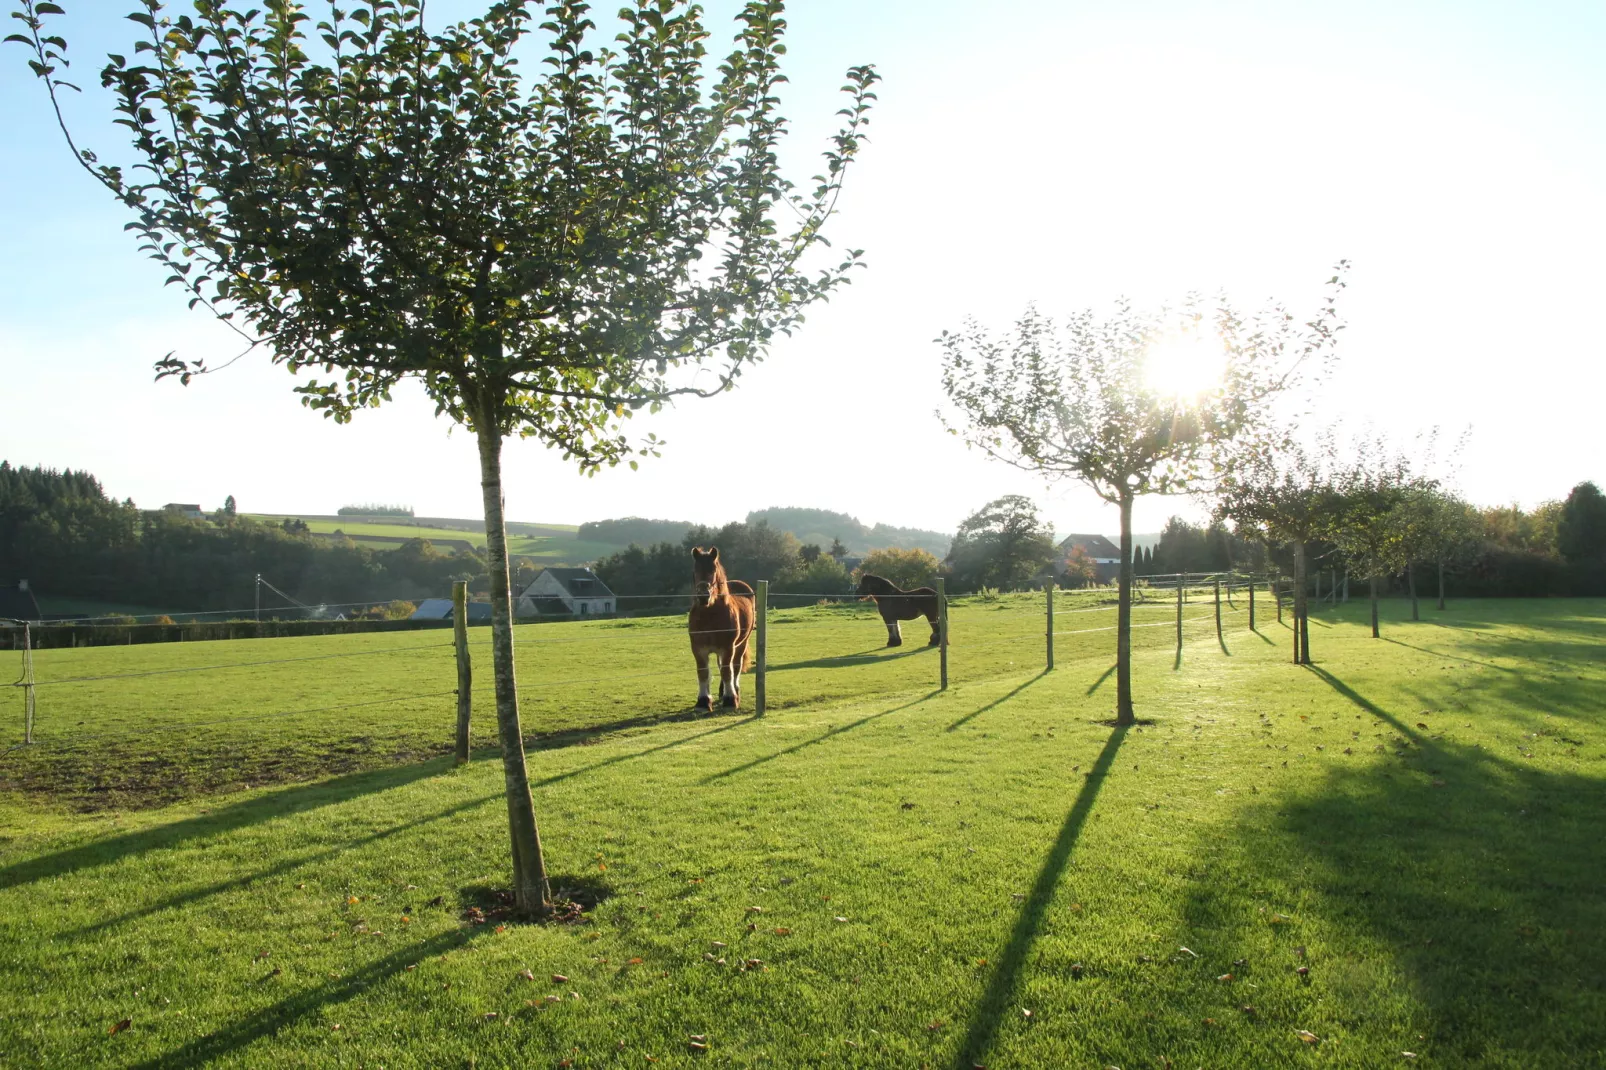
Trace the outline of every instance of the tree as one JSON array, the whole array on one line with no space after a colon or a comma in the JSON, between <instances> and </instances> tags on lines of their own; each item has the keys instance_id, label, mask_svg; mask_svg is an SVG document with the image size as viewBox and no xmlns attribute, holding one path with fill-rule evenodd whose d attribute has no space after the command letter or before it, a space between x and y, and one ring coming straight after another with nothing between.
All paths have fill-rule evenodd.
<instances>
[{"instance_id":1,"label":"tree","mask_svg":"<svg viewBox=\"0 0 1606 1070\"><path fill-rule=\"evenodd\" d=\"M1606 497L1592 481L1575 485L1562 505L1556 528L1556 546L1562 557L1570 563L1606 562Z\"/></svg>"},{"instance_id":2,"label":"tree","mask_svg":"<svg viewBox=\"0 0 1606 1070\"><path fill-rule=\"evenodd\" d=\"M1336 486L1338 496L1329 533L1349 564L1369 578L1371 636L1379 639L1378 584L1380 577L1408 567L1414 536L1412 523L1421 510L1414 503L1434 490L1434 482L1412 472L1409 461L1400 453L1391 457L1363 456L1339 476Z\"/></svg>"},{"instance_id":3,"label":"tree","mask_svg":"<svg viewBox=\"0 0 1606 1070\"><path fill-rule=\"evenodd\" d=\"M881 548L871 551L863 560L857 572L878 575L905 590L931 585L941 570L941 562L931 553L922 549Z\"/></svg>"},{"instance_id":4,"label":"tree","mask_svg":"<svg viewBox=\"0 0 1606 1070\"><path fill-rule=\"evenodd\" d=\"M1437 609L1445 610L1445 566L1468 556L1477 548L1481 531L1478 513L1467 502L1452 494L1437 490L1411 495L1400 507L1400 521L1404 536L1404 550L1412 607L1412 620L1420 619L1413 564L1420 560L1432 560L1436 566L1438 586Z\"/></svg>"},{"instance_id":5,"label":"tree","mask_svg":"<svg viewBox=\"0 0 1606 1070\"><path fill-rule=\"evenodd\" d=\"M840 538L833 538L832 544L830 548L827 552L833 558L839 561L848 556L848 551L845 545L841 542Z\"/></svg>"},{"instance_id":6,"label":"tree","mask_svg":"<svg viewBox=\"0 0 1606 1070\"><path fill-rule=\"evenodd\" d=\"M1192 296L1180 308L1141 313L1123 300L1106 319L1089 310L1072 315L1062 329L1029 307L1008 341L998 341L973 321L956 334L946 332L937 340L944 350L943 387L959 415L949 428L992 457L1050 478L1077 477L1119 510L1121 531L1117 636L1117 724L1134 723L1130 673L1132 558L1131 512L1138 496L1199 491L1218 473L1226 447L1275 396L1290 388L1313 358L1332 347L1337 331L1335 300L1343 285L1341 264L1322 309L1303 326L1278 305L1246 318L1223 301L1211 307Z\"/></svg>"},{"instance_id":7,"label":"tree","mask_svg":"<svg viewBox=\"0 0 1606 1070\"><path fill-rule=\"evenodd\" d=\"M1299 445L1286 430L1267 435L1257 448L1243 452L1218 486L1217 515L1232 519L1241 531L1254 531L1267 543L1288 544L1293 555L1293 663L1310 665L1307 578L1308 549L1311 543L1329 532L1333 525L1339 496L1332 479L1332 438L1324 437L1314 449Z\"/></svg>"},{"instance_id":8,"label":"tree","mask_svg":"<svg viewBox=\"0 0 1606 1070\"><path fill-rule=\"evenodd\" d=\"M988 503L960 524L950 549L948 564L957 590L975 590L987 587L1009 590L1024 587L1057 557L1052 532L1038 517L1035 503L1022 495L1007 495Z\"/></svg>"},{"instance_id":9,"label":"tree","mask_svg":"<svg viewBox=\"0 0 1606 1070\"><path fill-rule=\"evenodd\" d=\"M1097 563L1085 549L1079 546L1073 548L1064 560L1062 572L1059 579L1059 585L1069 589L1078 589L1091 586L1098 582L1098 570Z\"/></svg>"},{"instance_id":10,"label":"tree","mask_svg":"<svg viewBox=\"0 0 1606 1070\"><path fill-rule=\"evenodd\" d=\"M237 515L237 511L236 500L232 494L227 496L222 508L223 513L227 516L232 517Z\"/></svg>"},{"instance_id":11,"label":"tree","mask_svg":"<svg viewBox=\"0 0 1606 1070\"><path fill-rule=\"evenodd\" d=\"M79 162L133 213L132 229L175 284L293 372L321 369L329 376L296 387L307 405L340 422L384 402L404 379L419 382L438 409L477 436L487 540L495 694L510 823L516 911L543 915L550 899L525 763L515 681L501 467L502 441L511 433L545 442L588 473L656 452L655 436L632 443L622 426L636 411L732 388L743 370L848 278L858 252L818 269L808 266L862 137L876 76L868 66L849 70L845 116L810 192L800 193L780 175L776 154L787 124L776 108L785 25L781 0L750 0L737 18L736 48L711 74L700 7L674 0L639 0L619 12L620 33L602 48L584 2L556 0L540 21L526 2L499 0L481 17L429 32L422 0L381 0L328 11L315 26L298 0L255 5L196 0L193 16L167 17L159 0L142 0L132 18L149 35L101 71L132 139L134 168L105 164L62 130ZM23 42L59 116L66 43L45 26L61 5L19 0ZM533 31L544 35L550 52L538 77L524 79L513 55ZM186 382L208 367L168 356L157 368Z\"/></svg>"}]
</instances>

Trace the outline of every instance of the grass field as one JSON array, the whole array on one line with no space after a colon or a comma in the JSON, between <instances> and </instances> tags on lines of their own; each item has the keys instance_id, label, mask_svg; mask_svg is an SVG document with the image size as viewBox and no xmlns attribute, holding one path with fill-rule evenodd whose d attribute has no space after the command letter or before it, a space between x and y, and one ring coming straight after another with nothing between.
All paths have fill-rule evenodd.
<instances>
[{"instance_id":1,"label":"grass field","mask_svg":"<svg viewBox=\"0 0 1606 1070\"><path fill-rule=\"evenodd\" d=\"M304 518L310 530L316 533L344 532L354 543L384 550L394 549L396 544L365 540L365 537L420 538L435 540L465 541L482 548L485 542L484 532L406 523L388 523L346 519ZM524 525L509 525L508 545L510 553L535 558L545 565L576 565L588 563L624 548L615 544L580 540L572 532L547 534L521 534L516 529ZM263 514L259 519L278 522L285 516ZM541 525L542 530L558 532L560 525Z\"/></svg>"},{"instance_id":2,"label":"grass field","mask_svg":"<svg viewBox=\"0 0 1606 1070\"><path fill-rule=\"evenodd\" d=\"M1313 622L1314 668L1288 665L1287 633L1262 606L1259 635L1233 612L1223 643L1199 620L1179 660L1164 625L1135 632L1140 728L1110 729L1110 647L1107 613L1062 614L1055 672L1043 674L1040 601L1014 597L954 605L953 687L938 693L933 652L880 650L880 624L861 608L788 610L775 615L769 716L685 717L694 685L676 621L591 622L521 628L519 655L538 811L555 884L596 905L573 924L505 925L493 916L507 852L499 760L488 746L462 771L438 757L451 721L451 657L431 633L40 652L40 681L302 657L325 659L39 687L40 746L0 758L0 1063L22 1066L868 1066L929 1067L1606 1066L1606 859L1597 846L1606 809L1606 602L1464 602L1414 625L1387 603L1383 641L1366 636L1361 603ZM1167 620L1161 606L1139 611L1141 624ZM0 711L12 736L19 702Z\"/></svg>"}]
</instances>

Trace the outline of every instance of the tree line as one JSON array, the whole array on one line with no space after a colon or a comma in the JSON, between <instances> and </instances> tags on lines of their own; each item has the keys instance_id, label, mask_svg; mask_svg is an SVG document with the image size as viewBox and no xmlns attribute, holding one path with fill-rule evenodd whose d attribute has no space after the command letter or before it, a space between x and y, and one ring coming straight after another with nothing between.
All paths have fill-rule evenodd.
<instances>
[{"instance_id":1,"label":"tree line","mask_svg":"<svg viewBox=\"0 0 1606 1070\"><path fill-rule=\"evenodd\" d=\"M391 551L375 551L344 540L313 537L298 519L271 524L222 509L202 520L169 510L148 511L107 496L100 482L89 473L13 466L0 460L0 578L27 579L38 594L146 606L171 613L245 610L255 606L257 573L295 599L310 604L385 603L443 594L455 579L470 579L483 590L487 563L477 552L444 554L426 540L412 540ZM270 595L263 600L270 608L283 602Z\"/></svg>"}]
</instances>

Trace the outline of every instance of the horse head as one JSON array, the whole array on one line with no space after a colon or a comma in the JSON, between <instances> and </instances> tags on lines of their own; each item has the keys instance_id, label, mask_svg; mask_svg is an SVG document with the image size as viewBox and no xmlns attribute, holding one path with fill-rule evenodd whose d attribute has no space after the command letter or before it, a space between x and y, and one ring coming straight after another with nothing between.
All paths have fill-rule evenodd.
<instances>
[{"instance_id":1,"label":"horse head","mask_svg":"<svg viewBox=\"0 0 1606 1070\"><path fill-rule=\"evenodd\" d=\"M891 584L882 578L872 574L862 573L855 593L861 598L867 598L886 593Z\"/></svg>"},{"instance_id":2,"label":"horse head","mask_svg":"<svg viewBox=\"0 0 1606 1070\"><path fill-rule=\"evenodd\" d=\"M693 560L693 572L695 597L704 600L705 605L712 606L727 589L727 583L724 571L719 561L719 552L717 547L710 547L706 550L700 547L694 547L691 552Z\"/></svg>"}]
</instances>

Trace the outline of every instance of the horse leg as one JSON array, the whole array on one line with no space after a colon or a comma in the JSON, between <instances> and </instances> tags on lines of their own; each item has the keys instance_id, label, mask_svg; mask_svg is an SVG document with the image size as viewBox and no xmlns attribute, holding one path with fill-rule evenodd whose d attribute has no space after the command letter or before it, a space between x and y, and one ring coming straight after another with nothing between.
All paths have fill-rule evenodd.
<instances>
[{"instance_id":1,"label":"horse leg","mask_svg":"<svg viewBox=\"0 0 1606 1070\"><path fill-rule=\"evenodd\" d=\"M931 635L927 646L936 646L940 644L941 638L941 630L938 616L934 613L928 613L927 618L931 628Z\"/></svg>"},{"instance_id":2,"label":"horse leg","mask_svg":"<svg viewBox=\"0 0 1606 1070\"><path fill-rule=\"evenodd\" d=\"M696 662L699 685L698 697L694 708L701 710L712 711L713 703L710 694L710 688L708 658L709 652L707 648L694 647L693 654Z\"/></svg>"},{"instance_id":3,"label":"horse leg","mask_svg":"<svg viewBox=\"0 0 1606 1070\"><path fill-rule=\"evenodd\" d=\"M733 644L730 648L721 651L721 695L724 706L734 709L739 708L739 676L741 663L737 651L737 645Z\"/></svg>"},{"instance_id":4,"label":"horse leg","mask_svg":"<svg viewBox=\"0 0 1606 1070\"><path fill-rule=\"evenodd\" d=\"M902 645L901 628L899 623L896 619L889 617L885 617L884 622L887 627L889 637L887 647L898 647Z\"/></svg>"}]
</instances>

